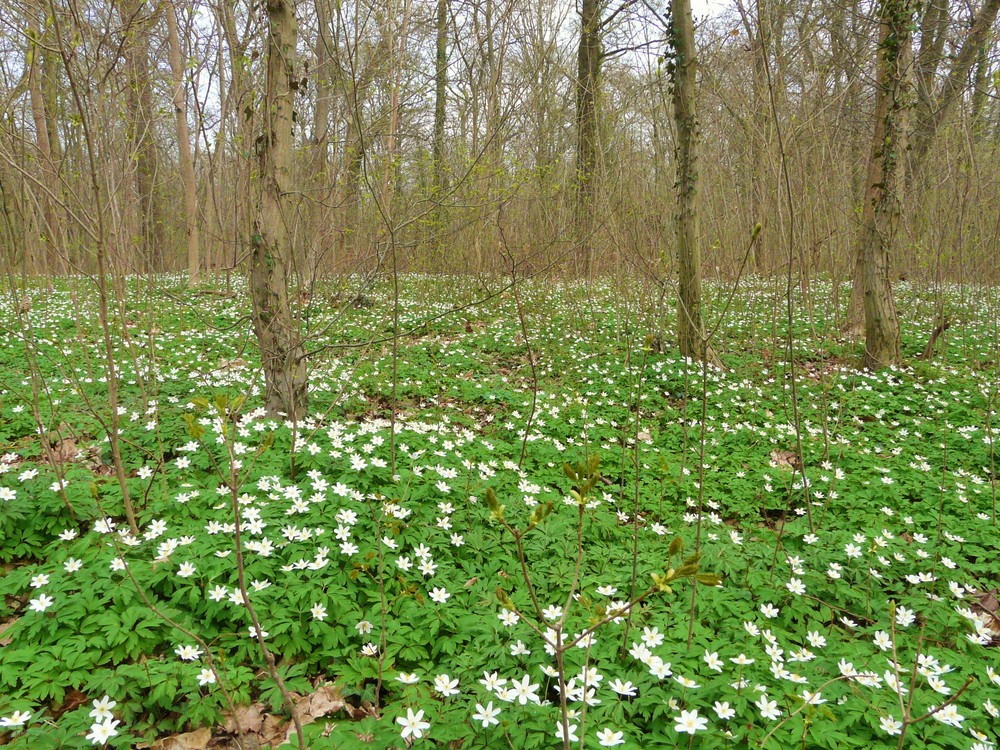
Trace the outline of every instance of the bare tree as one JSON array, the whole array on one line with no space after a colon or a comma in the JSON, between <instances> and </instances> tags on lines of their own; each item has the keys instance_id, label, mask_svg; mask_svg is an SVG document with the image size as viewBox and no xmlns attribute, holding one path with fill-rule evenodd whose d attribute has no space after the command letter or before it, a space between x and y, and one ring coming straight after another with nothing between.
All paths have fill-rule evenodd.
<instances>
[{"instance_id":1,"label":"bare tree","mask_svg":"<svg viewBox=\"0 0 1000 750\"><path fill-rule=\"evenodd\" d=\"M603 53L601 33L602 0L582 0L578 52L576 86L576 115L577 137L576 168L577 175L576 224L580 256L580 267L583 274L589 277L591 273L591 216L593 208L598 148L598 101Z\"/></svg>"},{"instance_id":2,"label":"bare tree","mask_svg":"<svg viewBox=\"0 0 1000 750\"><path fill-rule=\"evenodd\" d=\"M303 416L307 406L307 377L303 346L290 306L289 289L293 253L289 224L294 209L291 201L292 179L294 108L298 80L296 70L298 25L293 0L267 0L268 27L264 108L258 147L259 181L255 211L250 283L253 306L253 324L260 350L266 390L266 407L271 414L284 414L295 420Z\"/></svg>"},{"instance_id":3,"label":"bare tree","mask_svg":"<svg viewBox=\"0 0 1000 750\"><path fill-rule=\"evenodd\" d=\"M136 156L135 167L135 181L138 205L139 237L143 262L148 270L163 270L164 217L157 185L158 160L155 131L153 87L150 72L149 37L154 16L145 0L129 0L121 6L125 36L122 42L127 80L126 101L128 113L129 135Z\"/></svg>"},{"instance_id":4,"label":"bare tree","mask_svg":"<svg viewBox=\"0 0 1000 750\"><path fill-rule=\"evenodd\" d=\"M881 0L879 7L880 31L877 70L877 98L863 219L858 240L858 254L862 259L865 331L864 367L875 369L898 364L900 360L900 326L890 280L890 257L894 249L900 217L909 112L912 108L910 72L912 61L912 25L916 0Z\"/></svg>"},{"instance_id":5,"label":"bare tree","mask_svg":"<svg viewBox=\"0 0 1000 750\"><path fill-rule=\"evenodd\" d=\"M670 0L670 40L673 54L672 65L674 115L676 133L676 224L679 277L677 326L679 350L683 356L719 364L706 339L701 307L702 278L701 265L699 198L699 139L696 98L697 90L697 61L692 13L690 0Z\"/></svg>"},{"instance_id":6,"label":"bare tree","mask_svg":"<svg viewBox=\"0 0 1000 750\"><path fill-rule=\"evenodd\" d=\"M918 61L927 56L927 61L916 66L919 78L917 114L909 156L911 173L918 173L936 134L963 93L969 88L970 72L978 59L1000 10L1000 0L986 0L975 14L944 80L939 89L935 87L934 74L941 57L940 46L935 37L933 50L925 56L922 44ZM938 24L946 26L948 0L933 0L925 14L931 15L932 9L941 6L945 21ZM938 29L937 34L943 37L945 29Z\"/></svg>"},{"instance_id":7,"label":"bare tree","mask_svg":"<svg viewBox=\"0 0 1000 750\"><path fill-rule=\"evenodd\" d=\"M167 0L164 10L167 24L173 89L173 101L179 161L184 188L185 206L185 224L189 283L193 285L199 283L200 255L197 197L197 187L187 121L187 104L182 50L177 26L176 9L173 0Z\"/></svg>"}]
</instances>

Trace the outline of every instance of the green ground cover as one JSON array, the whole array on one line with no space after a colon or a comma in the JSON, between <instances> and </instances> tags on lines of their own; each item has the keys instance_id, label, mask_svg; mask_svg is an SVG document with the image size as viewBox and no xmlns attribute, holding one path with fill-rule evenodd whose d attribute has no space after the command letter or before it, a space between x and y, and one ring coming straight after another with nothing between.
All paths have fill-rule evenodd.
<instances>
[{"instance_id":1,"label":"green ground cover","mask_svg":"<svg viewBox=\"0 0 1000 750\"><path fill-rule=\"evenodd\" d=\"M558 747L567 732L573 746L892 748L992 748L1000 725L1000 535L997 530L998 335L993 290L900 288L903 347L914 367L874 374L854 370L858 345L840 340L833 322L849 291L818 284L796 306L794 364L788 364L784 302L768 282L744 283L720 319L708 316L726 371L684 362L657 333L671 318L635 285L522 285L514 296L503 281L403 277L395 316L391 287L319 289L301 316L313 354L309 417L295 428L259 410L261 385L244 293L193 296L175 279L130 285L111 322L120 390L120 435L128 490L138 508L138 535L129 531L106 437L110 419L102 333L93 299L63 287L0 300L0 743L20 748L136 747L185 732L190 747L244 747L289 735L287 703L267 667L256 627L303 719L310 748ZM954 320L944 352L931 362L915 362L943 300ZM707 310L722 311L730 290L713 286Z\"/></svg>"}]
</instances>

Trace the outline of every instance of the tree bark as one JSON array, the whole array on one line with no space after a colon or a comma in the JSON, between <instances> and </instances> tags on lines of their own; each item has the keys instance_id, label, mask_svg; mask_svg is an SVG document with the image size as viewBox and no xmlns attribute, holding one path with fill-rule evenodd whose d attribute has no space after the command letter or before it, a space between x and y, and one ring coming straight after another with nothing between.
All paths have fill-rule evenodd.
<instances>
[{"instance_id":1,"label":"tree bark","mask_svg":"<svg viewBox=\"0 0 1000 750\"><path fill-rule=\"evenodd\" d=\"M433 187L435 194L439 196L446 186L445 151L445 135L448 71L447 67L448 55L448 0L437 0L436 5L435 93L435 109L432 156L433 162Z\"/></svg>"},{"instance_id":2,"label":"tree bark","mask_svg":"<svg viewBox=\"0 0 1000 750\"><path fill-rule=\"evenodd\" d=\"M163 270L163 218L156 187L158 163L154 134L153 97L149 60L149 29L152 18L145 0L132 0L123 6L126 36L123 44L127 79L126 105L128 112L128 133L136 164L135 181L138 203L139 236L141 256L147 271Z\"/></svg>"},{"instance_id":3,"label":"tree bark","mask_svg":"<svg viewBox=\"0 0 1000 750\"><path fill-rule=\"evenodd\" d=\"M328 237L327 220L328 212L327 199L330 193L330 123L332 111L334 66L333 45L330 30L331 21L328 0L315 0L317 32L315 48L316 66L313 73L316 83L315 117L313 127L313 161L311 173L310 212L312 224L306 238L307 246L305 262L306 289L311 291L319 274L319 268Z\"/></svg>"},{"instance_id":4,"label":"tree bark","mask_svg":"<svg viewBox=\"0 0 1000 750\"><path fill-rule=\"evenodd\" d=\"M260 350L266 390L266 409L272 416L285 415L295 421L304 415L307 407L307 377L303 346L289 303L289 285L292 256L291 236L288 227L293 211L290 199L293 135L294 100L297 86L296 68L297 21L294 10L294 0L267 0L268 38L263 126L258 145L259 186L254 219L253 248L250 275L253 325Z\"/></svg>"},{"instance_id":5,"label":"tree bark","mask_svg":"<svg viewBox=\"0 0 1000 750\"><path fill-rule=\"evenodd\" d=\"M679 279L677 324L679 348L682 356L719 365L718 359L706 342L701 309L701 270L699 192L699 136L696 103L697 64L692 13L690 0L671 0L670 37L673 48L673 100L676 135L676 221Z\"/></svg>"},{"instance_id":6,"label":"tree bark","mask_svg":"<svg viewBox=\"0 0 1000 750\"><path fill-rule=\"evenodd\" d=\"M864 219L859 238L864 294L865 344L863 367L877 369L900 364L900 326L891 288L889 269L901 212L901 197L904 179L904 158L912 89L909 73L912 61L911 34L915 0L880 0L880 40L877 65L876 115L869 166Z\"/></svg>"},{"instance_id":7,"label":"tree bark","mask_svg":"<svg viewBox=\"0 0 1000 750\"><path fill-rule=\"evenodd\" d=\"M751 119L753 130L749 137L750 187L749 193L751 226L760 223L762 228L761 236L754 245L754 266L757 274L766 275L771 274L772 266L768 253L767 239L769 222L767 194L769 180L765 177L771 141L772 119L770 115L769 90L767 71L767 57L770 53L770 0L756 0L756 19L751 16L751 8L744 7L743 0L738 0L737 7L750 43L752 84Z\"/></svg>"},{"instance_id":8,"label":"tree bark","mask_svg":"<svg viewBox=\"0 0 1000 750\"><path fill-rule=\"evenodd\" d=\"M184 188L185 206L185 224L189 285L198 285L200 273L200 253L197 196L197 187L188 129L186 93L184 82L184 71L183 56L177 27L176 10L173 0L169 1L165 7L165 11L170 51L170 64L172 76L176 135L178 143L178 156Z\"/></svg>"},{"instance_id":9,"label":"tree bark","mask_svg":"<svg viewBox=\"0 0 1000 750\"><path fill-rule=\"evenodd\" d=\"M598 103L603 52L600 33L601 13L601 0L582 0L576 91L576 115L577 137L576 170L576 213L575 222L578 241L580 268L585 277L590 278L593 251L591 239L593 204L597 164L598 142Z\"/></svg>"},{"instance_id":10,"label":"tree bark","mask_svg":"<svg viewBox=\"0 0 1000 750\"><path fill-rule=\"evenodd\" d=\"M918 100L917 122L914 131L912 147L909 153L910 176L919 174L934 138L955 104L969 85L969 75L1000 11L1000 0L987 0L973 19L972 24L962 43L959 53L950 67L947 77L937 95L920 96Z\"/></svg>"}]
</instances>

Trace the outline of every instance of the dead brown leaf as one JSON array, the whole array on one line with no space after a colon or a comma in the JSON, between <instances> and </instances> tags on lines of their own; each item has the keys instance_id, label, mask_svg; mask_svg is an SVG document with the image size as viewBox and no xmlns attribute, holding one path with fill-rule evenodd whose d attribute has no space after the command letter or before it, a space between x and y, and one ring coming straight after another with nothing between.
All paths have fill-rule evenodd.
<instances>
[{"instance_id":1,"label":"dead brown leaf","mask_svg":"<svg viewBox=\"0 0 1000 750\"><path fill-rule=\"evenodd\" d=\"M333 684L326 683L310 694L297 699L295 703L296 713L302 723L310 723L316 719L344 709L346 704L342 696Z\"/></svg>"},{"instance_id":2,"label":"dead brown leaf","mask_svg":"<svg viewBox=\"0 0 1000 750\"><path fill-rule=\"evenodd\" d=\"M20 618L16 617L7 621L0 623L0 647L8 645L12 642L12 638L2 635L15 624Z\"/></svg>"},{"instance_id":3,"label":"dead brown leaf","mask_svg":"<svg viewBox=\"0 0 1000 750\"><path fill-rule=\"evenodd\" d=\"M787 450L773 450L770 455L773 464L780 469L795 469L800 467L800 463L796 452Z\"/></svg>"},{"instance_id":4,"label":"dead brown leaf","mask_svg":"<svg viewBox=\"0 0 1000 750\"><path fill-rule=\"evenodd\" d=\"M225 713L225 722L224 727L225 731L231 734L238 734L250 732L260 732L264 721L263 703L256 703L251 705L236 707L234 711Z\"/></svg>"},{"instance_id":5,"label":"dead brown leaf","mask_svg":"<svg viewBox=\"0 0 1000 750\"><path fill-rule=\"evenodd\" d=\"M212 733L210 729L206 728L202 728L195 731L171 736L159 739L152 744L153 750L204 750L208 747L212 737Z\"/></svg>"}]
</instances>

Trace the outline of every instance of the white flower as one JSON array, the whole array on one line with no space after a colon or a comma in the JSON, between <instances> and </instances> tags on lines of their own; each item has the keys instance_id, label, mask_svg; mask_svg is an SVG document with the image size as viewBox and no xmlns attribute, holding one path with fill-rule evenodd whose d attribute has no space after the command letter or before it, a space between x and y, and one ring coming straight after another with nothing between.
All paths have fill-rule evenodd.
<instances>
[{"instance_id":1,"label":"white flower","mask_svg":"<svg viewBox=\"0 0 1000 750\"><path fill-rule=\"evenodd\" d=\"M539 704L540 700L537 694L540 685L530 683L530 676L525 674L521 680L513 680L509 692L512 702L516 699L521 705L525 705L530 701Z\"/></svg>"},{"instance_id":2,"label":"white flower","mask_svg":"<svg viewBox=\"0 0 1000 750\"><path fill-rule=\"evenodd\" d=\"M719 657L718 652L708 652L707 648L703 657L704 660L710 669L721 673L723 670L723 662Z\"/></svg>"},{"instance_id":3,"label":"white flower","mask_svg":"<svg viewBox=\"0 0 1000 750\"><path fill-rule=\"evenodd\" d=\"M423 721L424 711L419 709L415 714L411 708L407 708L407 717L397 717L396 722L402 726L401 736L404 740L410 737L417 739L421 738L426 730L430 728L430 723Z\"/></svg>"},{"instance_id":4,"label":"white flower","mask_svg":"<svg viewBox=\"0 0 1000 750\"><path fill-rule=\"evenodd\" d=\"M716 701L714 704L713 708L718 717L723 720L727 720L733 718L736 714L735 709L733 709L727 701L722 702Z\"/></svg>"},{"instance_id":5,"label":"white flower","mask_svg":"<svg viewBox=\"0 0 1000 750\"><path fill-rule=\"evenodd\" d=\"M54 598L43 593L37 597L29 601L29 609L38 612L45 612L54 602Z\"/></svg>"},{"instance_id":6,"label":"white flower","mask_svg":"<svg viewBox=\"0 0 1000 750\"><path fill-rule=\"evenodd\" d=\"M527 647L521 640L517 640L516 643L510 645L510 652L512 656L526 655L530 655L531 651Z\"/></svg>"},{"instance_id":7,"label":"white flower","mask_svg":"<svg viewBox=\"0 0 1000 750\"><path fill-rule=\"evenodd\" d=\"M879 719L881 727L886 733L892 736L900 735L903 726L902 722L895 719L891 716L887 715L881 715Z\"/></svg>"},{"instance_id":8,"label":"white flower","mask_svg":"<svg viewBox=\"0 0 1000 750\"><path fill-rule=\"evenodd\" d=\"M488 728L490 725L499 724L499 720L496 718L501 712L500 708L495 708L491 700L485 707L481 703L476 703L476 713L473 713L472 720L481 722L483 728Z\"/></svg>"},{"instance_id":9,"label":"white flower","mask_svg":"<svg viewBox=\"0 0 1000 750\"><path fill-rule=\"evenodd\" d=\"M959 714L955 705L951 704L932 713L933 717L943 723L960 729L965 717Z\"/></svg>"},{"instance_id":10,"label":"white flower","mask_svg":"<svg viewBox=\"0 0 1000 750\"><path fill-rule=\"evenodd\" d=\"M106 534L113 532L115 527L115 524L113 520L109 518L106 518L95 521L93 528L97 533Z\"/></svg>"},{"instance_id":11,"label":"white flower","mask_svg":"<svg viewBox=\"0 0 1000 750\"><path fill-rule=\"evenodd\" d=\"M23 726L31 717L31 713L26 711L15 711L11 716L5 717L0 717L0 727L5 728L11 728Z\"/></svg>"},{"instance_id":12,"label":"white flower","mask_svg":"<svg viewBox=\"0 0 1000 750\"><path fill-rule=\"evenodd\" d=\"M610 728L604 728L604 729L596 733L600 746L605 747L610 747L624 744L624 732L618 731L617 733Z\"/></svg>"},{"instance_id":13,"label":"white flower","mask_svg":"<svg viewBox=\"0 0 1000 750\"><path fill-rule=\"evenodd\" d=\"M708 722L707 718L699 716L698 711L695 709L689 711L685 710L681 712L680 716L675 717L675 731L682 733L687 733L693 735L698 731L707 729Z\"/></svg>"},{"instance_id":14,"label":"white flower","mask_svg":"<svg viewBox=\"0 0 1000 750\"><path fill-rule=\"evenodd\" d=\"M880 650L884 651L892 647L892 641L890 635L884 631L877 631L874 635L873 642Z\"/></svg>"},{"instance_id":15,"label":"white flower","mask_svg":"<svg viewBox=\"0 0 1000 750\"><path fill-rule=\"evenodd\" d=\"M897 624L902 627L906 627L912 624L916 618L914 612L904 607L898 607L896 610L896 615L895 619Z\"/></svg>"},{"instance_id":16,"label":"white flower","mask_svg":"<svg viewBox=\"0 0 1000 750\"><path fill-rule=\"evenodd\" d=\"M458 686L459 682L458 678L452 679L446 674L442 674L434 677L434 690L439 693L442 697L447 697L459 694Z\"/></svg>"},{"instance_id":17,"label":"white flower","mask_svg":"<svg viewBox=\"0 0 1000 750\"><path fill-rule=\"evenodd\" d=\"M806 587L800 579L792 577L785 586L792 594L801 595L805 593Z\"/></svg>"},{"instance_id":18,"label":"white flower","mask_svg":"<svg viewBox=\"0 0 1000 750\"><path fill-rule=\"evenodd\" d=\"M185 562L180 565L177 574L179 577L186 578L192 576L196 572L196 568L193 564L189 562Z\"/></svg>"},{"instance_id":19,"label":"white flower","mask_svg":"<svg viewBox=\"0 0 1000 750\"><path fill-rule=\"evenodd\" d=\"M104 695L101 699L92 701L93 709L89 712L89 716L94 719L97 723L103 722L114 718L112 710L117 705L116 701L111 700L109 695Z\"/></svg>"},{"instance_id":20,"label":"white flower","mask_svg":"<svg viewBox=\"0 0 1000 750\"><path fill-rule=\"evenodd\" d=\"M556 721L556 737L561 741L568 740L570 742L578 742L579 739L576 733L578 729L578 725L572 724L568 724L565 731L563 721Z\"/></svg>"},{"instance_id":21,"label":"white flower","mask_svg":"<svg viewBox=\"0 0 1000 750\"><path fill-rule=\"evenodd\" d=\"M110 739L118 734L116 728L121 722L117 720L108 720L102 723L96 723L91 726L90 733L86 735L86 739L90 740L94 745L105 745Z\"/></svg>"},{"instance_id":22,"label":"white flower","mask_svg":"<svg viewBox=\"0 0 1000 750\"><path fill-rule=\"evenodd\" d=\"M445 603L452 595L443 587L434 587L430 593L430 598L434 601L441 604Z\"/></svg>"},{"instance_id":23,"label":"white flower","mask_svg":"<svg viewBox=\"0 0 1000 750\"><path fill-rule=\"evenodd\" d=\"M623 683L620 679L616 678L609 683L609 687L618 694L627 697L633 697L637 694L635 686L629 681Z\"/></svg>"},{"instance_id":24,"label":"white flower","mask_svg":"<svg viewBox=\"0 0 1000 750\"><path fill-rule=\"evenodd\" d=\"M181 645L175 648L175 654L181 659L187 661L193 661L199 658L203 653L201 649L196 646L186 645Z\"/></svg>"},{"instance_id":25,"label":"white flower","mask_svg":"<svg viewBox=\"0 0 1000 750\"><path fill-rule=\"evenodd\" d=\"M768 700L766 694L762 694L755 703L759 709L762 717L766 719L772 720L776 719L782 715L782 713L777 707L777 701Z\"/></svg>"},{"instance_id":26,"label":"white flower","mask_svg":"<svg viewBox=\"0 0 1000 750\"><path fill-rule=\"evenodd\" d=\"M807 639L811 646L815 648L822 648L826 646L827 641L825 637L817 631L809 631L807 634Z\"/></svg>"},{"instance_id":27,"label":"white flower","mask_svg":"<svg viewBox=\"0 0 1000 750\"><path fill-rule=\"evenodd\" d=\"M215 673L211 669L205 668L201 670L197 679L200 686L204 686L210 684L214 684L216 681Z\"/></svg>"},{"instance_id":28,"label":"white flower","mask_svg":"<svg viewBox=\"0 0 1000 750\"><path fill-rule=\"evenodd\" d=\"M325 620L327 616L327 611L325 605L318 603L311 607L310 611L314 619L321 621Z\"/></svg>"},{"instance_id":29,"label":"white flower","mask_svg":"<svg viewBox=\"0 0 1000 750\"><path fill-rule=\"evenodd\" d=\"M665 636L659 632L657 627L645 627L641 640L650 649L655 648L663 643L665 639Z\"/></svg>"}]
</instances>

